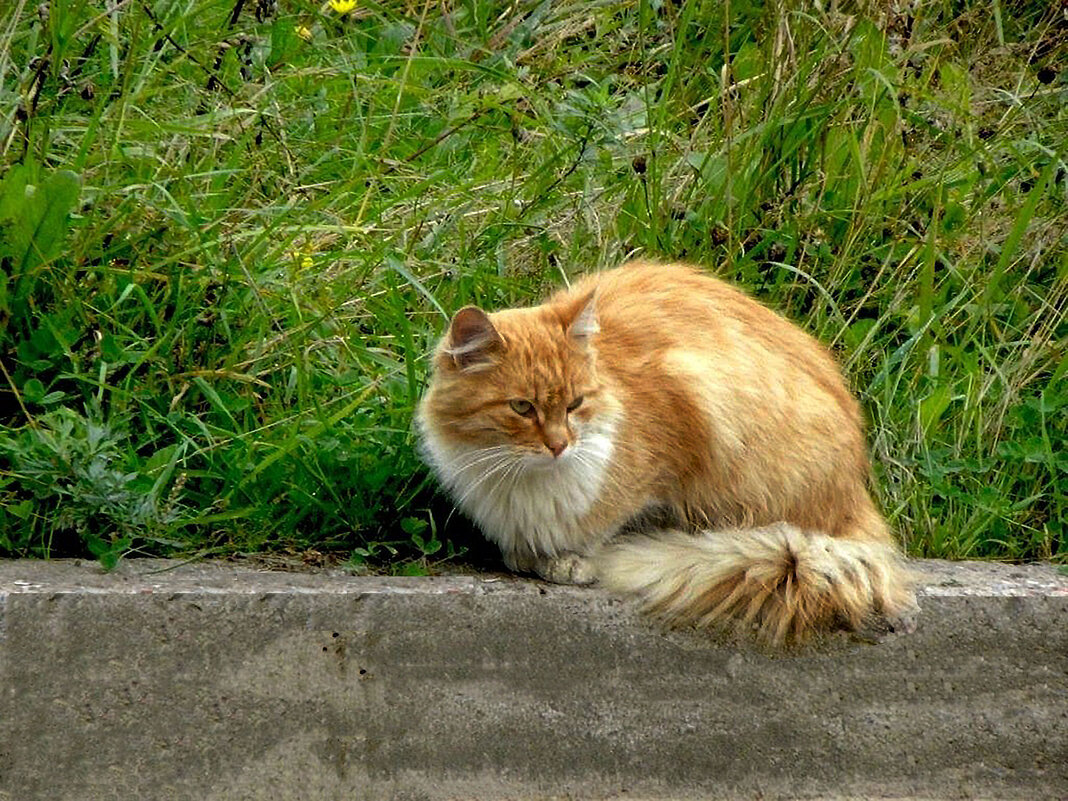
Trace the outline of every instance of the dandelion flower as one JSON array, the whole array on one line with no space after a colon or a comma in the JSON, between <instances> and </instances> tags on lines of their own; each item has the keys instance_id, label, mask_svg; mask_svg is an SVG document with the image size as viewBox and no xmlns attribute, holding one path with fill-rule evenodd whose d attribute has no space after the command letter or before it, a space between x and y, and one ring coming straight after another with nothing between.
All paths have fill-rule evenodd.
<instances>
[{"instance_id":1,"label":"dandelion flower","mask_svg":"<svg viewBox=\"0 0 1068 801\"><path fill-rule=\"evenodd\" d=\"M310 255L305 255L301 262L301 268L304 270L310 270L314 265L313 260Z\"/></svg>"},{"instance_id":2,"label":"dandelion flower","mask_svg":"<svg viewBox=\"0 0 1068 801\"><path fill-rule=\"evenodd\" d=\"M329 0L329 5L333 11L339 14L346 14L350 12L355 8L357 4L356 0Z\"/></svg>"}]
</instances>

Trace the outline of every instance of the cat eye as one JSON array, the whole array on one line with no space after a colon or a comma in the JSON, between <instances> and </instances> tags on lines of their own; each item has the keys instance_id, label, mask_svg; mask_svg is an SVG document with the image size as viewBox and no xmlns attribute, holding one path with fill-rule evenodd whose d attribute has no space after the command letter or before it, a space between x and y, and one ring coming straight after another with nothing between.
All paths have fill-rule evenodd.
<instances>
[{"instance_id":1,"label":"cat eye","mask_svg":"<svg viewBox=\"0 0 1068 801\"><path fill-rule=\"evenodd\" d=\"M570 412L574 411L579 408L582 404L584 400L584 396L579 395L567 406L567 411Z\"/></svg>"},{"instance_id":2,"label":"cat eye","mask_svg":"<svg viewBox=\"0 0 1068 801\"><path fill-rule=\"evenodd\" d=\"M509 402L512 410L518 414L525 417L534 417L536 413L533 405L531 402L524 400L513 400Z\"/></svg>"}]
</instances>

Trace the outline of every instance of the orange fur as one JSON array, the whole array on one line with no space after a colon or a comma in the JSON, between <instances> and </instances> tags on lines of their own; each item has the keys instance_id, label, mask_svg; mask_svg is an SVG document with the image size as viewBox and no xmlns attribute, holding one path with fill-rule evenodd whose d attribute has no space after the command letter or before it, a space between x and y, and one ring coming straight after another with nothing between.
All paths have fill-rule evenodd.
<instances>
[{"instance_id":1,"label":"orange fur","mask_svg":"<svg viewBox=\"0 0 1068 801\"><path fill-rule=\"evenodd\" d=\"M855 628L873 611L898 617L914 603L888 529L867 492L868 466L860 410L827 351L799 328L730 286L687 266L634 263L586 278L541 306L486 314L472 307L458 313L435 355L433 380L417 414L427 458L461 505L502 548L507 564L558 580L589 581L595 574L608 588L637 597L647 610L673 623L752 625L773 642L796 639L839 620ZM618 532L653 517L692 533L667 532L606 545Z\"/></svg>"}]
</instances>

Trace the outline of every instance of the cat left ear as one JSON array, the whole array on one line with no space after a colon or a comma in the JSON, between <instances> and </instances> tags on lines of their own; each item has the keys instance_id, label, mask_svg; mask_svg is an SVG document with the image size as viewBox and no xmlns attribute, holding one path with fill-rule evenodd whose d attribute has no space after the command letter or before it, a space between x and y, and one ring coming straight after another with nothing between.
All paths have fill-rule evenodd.
<instances>
[{"instance_id":1,"label":"cat left ear","mask_svg":"<svg viewBox=\"0 0 1068 801\"><path fill-rule=\"evenodd\" d=\"M486 313L478 307L468 306L459 310L451 320L449 335L449 345L445 350L461 370L474 369L490 366L494 363L494 354L503 344L503 340Z\"/></svg>"},{"instance_id":2,"label":"cat left ear","mask_svg":"<svg viewBox=\"0 0 1068 801\"><path fill-rule=\"evenodd\" d=\"M570 313L565 319L568 335L581 346L587 346L592 336L600 331L596 313L596 288L576 300L569 311Z\"/></svg>"}]
</instances>

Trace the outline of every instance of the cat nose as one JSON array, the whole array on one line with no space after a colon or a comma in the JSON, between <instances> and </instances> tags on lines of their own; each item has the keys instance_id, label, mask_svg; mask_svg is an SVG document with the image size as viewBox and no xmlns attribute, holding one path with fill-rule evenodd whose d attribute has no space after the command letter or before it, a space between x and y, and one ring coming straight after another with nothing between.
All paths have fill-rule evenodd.
<instances>
[{"instance_id":1,"label":"cat nose","mask_svg":"<svg viewBox=\"0 0 1068 801\"><path fill-rule=\"evenodd\" d=\"M559 440L548 440L545 442L546 446L555 457L559 457L567 447L567 443L566 439L561 439Z\"/></svg>"}]
</instances>

